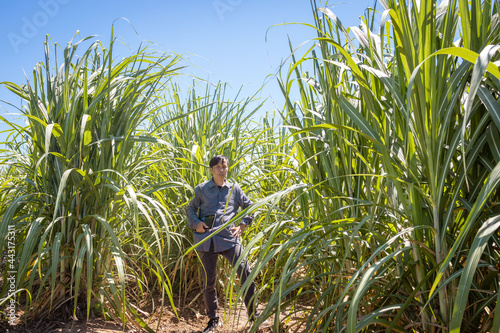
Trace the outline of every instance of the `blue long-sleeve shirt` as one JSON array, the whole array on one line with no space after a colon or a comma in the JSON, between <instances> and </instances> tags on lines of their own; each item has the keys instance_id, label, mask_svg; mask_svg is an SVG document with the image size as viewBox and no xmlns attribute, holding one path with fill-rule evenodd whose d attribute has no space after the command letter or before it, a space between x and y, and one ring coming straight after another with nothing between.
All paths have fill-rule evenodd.
<instances>
[{"instance_id":1,"label":"blue long-sleeve shirt","mask_svg":"<svg viewBox=\"0 0 500 333\"><path fill-rule=\"evenodd\" d=\"M195 187L195 195L188 205L186 211L190 228L195 230L197 225L201 222L201 217L215 215L213 227L207 230L203 233L194 232L194 242L197 243L209 236L234 217L237 213L239 208L245 209L253 203L244 193L238 185L227 182L220 188L214 183L213 178ZM238 242L238 238L232 236L232 232L229 228L234 227L234 223L232 223L212 237L215 252L220 252L235 246ZM197 251L203 251L208 252L210 248L210 241L207 241L197 247ZM248 225L252 223L253 219L253 215L248 215L243 218L241 222Z\"/></svg>"}]
</instances>

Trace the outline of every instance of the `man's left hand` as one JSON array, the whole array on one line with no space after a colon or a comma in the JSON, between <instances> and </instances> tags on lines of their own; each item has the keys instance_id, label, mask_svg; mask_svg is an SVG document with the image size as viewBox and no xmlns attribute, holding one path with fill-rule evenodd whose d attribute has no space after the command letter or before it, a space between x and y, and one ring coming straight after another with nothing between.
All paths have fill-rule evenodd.
<instances>
[{"instance_id":1,"label":"man's left hand","mask_svg":"<svg viewBox=\"0 0 500 333\"><path fill-rule=\"evenodd\" d=\"M233 227L230 229L233 233L232 234L233 237L240 237L243 233L244 229L245 231L246 225L242 223L237 226L238 227Z\"/></svg>"}]
</instances>

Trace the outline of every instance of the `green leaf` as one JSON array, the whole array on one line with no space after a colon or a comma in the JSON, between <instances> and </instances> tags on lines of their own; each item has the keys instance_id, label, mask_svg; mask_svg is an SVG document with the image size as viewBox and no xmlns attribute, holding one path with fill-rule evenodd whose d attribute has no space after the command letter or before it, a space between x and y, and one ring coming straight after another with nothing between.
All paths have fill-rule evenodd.
<instances>
[{"instance_id":1,"label":"green leaf","mask_svg":"<svg viewBox=\"0 0 500 333\"><path fill-rule=\"evenodd\" d=\"M451 248L441 264L435 280L431 288L430 293L432 295L454 255L459 246L460 246L472 227L476 222L478 216L489 199L491 195L497 188L500 183L500 163L498 163L488 177L481 190L465 222Z\"/></svg>"},{"instance_id":2,"label":"green leaf","mask_svg":"<svg viewBox=\"0 0 500 333\"><path fill-rule=\"evenodd\" d=\"M459 333L462 325L464 312L469 300L469 293L474 275L476 274L476 268L487 244L491 236L494 235L500 226L500 215L498 215L489 219L481 225L468 252L469 252L458 287L459 292L457 294L452 311L452 315L451 319L450 328L450 333Z\"/></svg>"}]
</instances>

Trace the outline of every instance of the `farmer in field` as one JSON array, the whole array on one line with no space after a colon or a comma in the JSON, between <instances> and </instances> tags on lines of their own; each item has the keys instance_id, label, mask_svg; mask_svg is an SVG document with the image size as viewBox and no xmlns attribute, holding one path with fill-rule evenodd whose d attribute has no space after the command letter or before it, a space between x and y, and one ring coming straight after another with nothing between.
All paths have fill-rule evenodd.
<instances>
[{"instance_id":1,"label":"farmer in field","mask_svg":"<svg viewBox=\"0 0 500 333\"><path fill-rule=\"evenodd\" d=\"M252 223L253 215L245 216L237 227L233 223L222 230L218 229L236 215L239 208L245 209L252 204L251 200L247 197L238 185L230 183L226 179L228 171L228 158L222 155L217 155L210 160L209 165L212 179L196 186L194 198L188 205L186 210L190 228L195 229L193 240L197 243L208 237L214 232L219 231L217 234L197 247L203 265L204 299L209 319L208 325L202 332L211 332L221 325L217 312L218 306L216 287L217 273L216 268L219 255L225 257L234 268L242 254L242 246L239 239L246 227ZM253 298L255 291L255 287L253 281L244 295L244 300L250 321L255 321L257 315ZM247 260L243 259L236 269L239 277L242 286L251 272Z\"/></svg>"}]
</instances>

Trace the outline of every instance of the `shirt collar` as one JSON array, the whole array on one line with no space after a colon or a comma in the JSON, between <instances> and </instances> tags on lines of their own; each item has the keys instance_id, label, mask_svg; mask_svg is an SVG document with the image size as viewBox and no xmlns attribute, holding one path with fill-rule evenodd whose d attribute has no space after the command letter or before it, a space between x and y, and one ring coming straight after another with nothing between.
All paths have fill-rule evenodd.
<instances>
[{"instance_id":1,"label":"shirt collar","mask_svg":"<svg viewBox=\"0 0 500 333\"><path fill-rule=\"evenodd\" d=\"M212 176L208 184L210 188L217 186L214 181ZM221 187L226 187L230 189L232 185L231 183L226 180L228 179L225 179L225 182L223 186Z\"/></svg>"}]
</instances>

